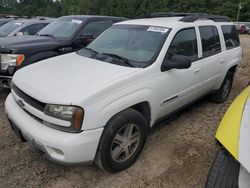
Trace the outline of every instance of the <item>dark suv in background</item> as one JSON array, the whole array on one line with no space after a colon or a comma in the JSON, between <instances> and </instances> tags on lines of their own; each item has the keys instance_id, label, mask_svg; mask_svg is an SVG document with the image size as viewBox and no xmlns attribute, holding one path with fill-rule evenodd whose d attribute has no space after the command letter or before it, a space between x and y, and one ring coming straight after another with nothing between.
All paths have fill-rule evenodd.
<instances>
[{"instance_id":1,"label":"dark suv in background","mask_svg":"<svg viewBox=\"0 0 250 188\"><path fill-rule=\"evenodd\" d=\"M59 18L41 30L34 36L29 36L17 37L5 39L0 39L0 57L1 61L0 80L0 88L9 88L11 79L16 70L23 67L41 60L67 53L73 52L78 50L82 48L88 44L96 38L100 34L114 23L126 20L125 18L102 16L83 16L80 15L76 16L66 16Z\"/></svg>"}]
</instances>

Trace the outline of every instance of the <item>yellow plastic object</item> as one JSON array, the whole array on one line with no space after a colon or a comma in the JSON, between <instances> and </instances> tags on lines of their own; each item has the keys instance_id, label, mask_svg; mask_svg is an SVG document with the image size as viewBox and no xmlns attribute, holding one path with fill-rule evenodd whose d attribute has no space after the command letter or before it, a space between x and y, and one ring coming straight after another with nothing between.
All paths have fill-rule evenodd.
<instances>
[{"instance_id":1,"label":"yellow plastic object","mask_svg":"<svg viewBox=\"0 0 250 188\"><path fill-rule=\"evenodd\" d=\"M227 111L222 120L216 134L216 138L234 157L234 158L238 160L238 149L240 129L242 116L245 104L250 92L250 86L249 86L238 96Z\"/></svg>"}]
</instances>

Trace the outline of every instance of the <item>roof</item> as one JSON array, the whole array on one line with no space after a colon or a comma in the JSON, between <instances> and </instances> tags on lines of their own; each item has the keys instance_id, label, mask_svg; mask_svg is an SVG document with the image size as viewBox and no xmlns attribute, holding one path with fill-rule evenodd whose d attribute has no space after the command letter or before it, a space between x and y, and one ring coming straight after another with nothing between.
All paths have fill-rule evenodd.
<instances>
[{"instance_id":1,"label":"roof","mask_svg":"<svg viewBox=\"0 0 250 188\"><path fill-rule=\"evenodd\" d=\"M56 20L51 18L47 19L43 19L34 18L30 19L16 19L11 22L16 22L16 23L20 22L25 24L28 23L48 23L53 21Z\"/></svg>"},{"instance_id":2,"label":"roof","mask_svg":"<svg viewBox=\"0 0 250 188\"><path fill-rule=\"evenodd\" d=\"M122 17L108 16L94 15L70 15L68 16L63 16L59 18L61 18L66 17L78 19L83 20L87 20L96 18L100 18L113 19L119 19L123 20L127 19Z\"/></svg>"},{"instance_id":3,"label":"roof","mask_svg":"<svg viewBox=\"0 0 250 188\"><path fill-rule=\"evenodd\" d=\"M155 18L147 18L133 19L117 23L117 24L140 25L146 25L163 27L174 28L178 25L182 25L192 26L198 23L201 24L201 23L206 24L212 24L218 23L211 20L205 19L200 19L196 21L192 22L184 22L180 20L185 17L157 17ZM218 22L220 23L224 23L228 24L232 22Z\"/></svg>"}]
</instances>

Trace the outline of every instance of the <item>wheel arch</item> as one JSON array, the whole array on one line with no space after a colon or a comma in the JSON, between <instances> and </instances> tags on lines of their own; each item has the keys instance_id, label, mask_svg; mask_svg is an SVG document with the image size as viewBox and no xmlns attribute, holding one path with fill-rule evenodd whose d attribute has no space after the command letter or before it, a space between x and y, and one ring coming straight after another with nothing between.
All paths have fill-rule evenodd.
<instances>
[{"instance_id":1,"label":"wheel arch","mask_svg":"<svg viewBox=\"0 0 250 188\"><path fill-rule=\"evenodd\" d=\"M233 76L236 72L239 66L240 65L236 62L235 62L231 64L227 67L226 68L224 74L223 73L220 79L220 81L216 88L217 89L219 89L221 86L225 78L229 71L230 73L230 70L233 74Z\"/></svg>"},{"instance_id":2,"label":"wheel arch","mask_svg":"<svg viewBox=\"0 0 250 188\"><path fill-rule=\"evenodd\" d=\"M227 72L230 72L235 73L237 70L239 66L240 65L236 64L230 67L229 68Z\"/></svg>"},{"instance_id":3,"label":"wheel arch","mask_svg":"<svg viewBox=\"0 0 250 188\"><path fill-rule=\"evenodd\" d=\"M126 95L121 97L117 96L117 98L115 99L111 97L112 101L105 105L100 109L100 113L102 117L104 117L105 118L101 120L104 124L105 126L110 120L111 119L118 114L123 111L130 108L135 110L141 113L145 118L148 126L152 125L155 118L154 116L156 109L152 100L152 92L148 89L144 89L138 90L138 91L127 94Z\"/></svg>"},{"instance_id":4,"label":"wheel arch","mask_svg":"<svg viewBox=\"0 0 250 188\"><path fill-rule=\"evenodd\" d=\"M122 112L128 109L132 109L135 110L143 115L147 123L148 128L149 127L151 122L151 109L150 105L148 101L142 101L138 103L127 107L120 110L111 116L107 121L105 125L105 126L116 116Z\"/></svg>"},{"instance_id":5,"label":"wheel arch","mask_svg":"<svg viewBox=\"0 0 250 188\"><path fill-rule=\"evenodd\" d=\"M131 108L141 113L145 118L148 126L150 126L151 120L151 110L150 105L148 101L144 101L142 102L141 102L130 107L128 108Z\"/></svg>"}]
</instances>

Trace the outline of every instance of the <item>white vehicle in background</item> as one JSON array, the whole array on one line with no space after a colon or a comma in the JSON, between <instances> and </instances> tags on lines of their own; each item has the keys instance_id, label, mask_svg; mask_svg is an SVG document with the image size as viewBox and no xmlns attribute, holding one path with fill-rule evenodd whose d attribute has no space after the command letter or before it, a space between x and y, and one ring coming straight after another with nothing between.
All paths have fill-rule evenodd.
<instances>
[{"instance_id":1,"label":"white vehicle in background","mask_svg":"<svg viewBox=\"0 0 250 188\"><path fill-rule=\"evenodd\" d=\"M242 50L240 46L239 37L235 27L227 17L202 14L186 14L171 13L167 14L154 14L132 20L116 23L85 48L77 52L48 59L20 70L13 76L12 90L6 101L6 112L13 129L22 140L27 141L51 160L63 163L75 163L94 162L100 167L111 172L121 171L134 163L141 152L147 138L148 131L157 121L202 97L210 94L213 101L220 103L226 100L230 92L235 72L242 61Z\"/></svg>"},{"instance_id":2,"label":"white vehicle in background","mask_svg":"<svg viewBox=\"0 0 250 188\"><path fill-rule=\"evenodd\" d=\"M5 24L0 27L0 37L11 37L29 35L34 35L50 23L56 19L48 18L33 18L31 19L17 19L9 22Z\"/></svg>"}]
</instances>

